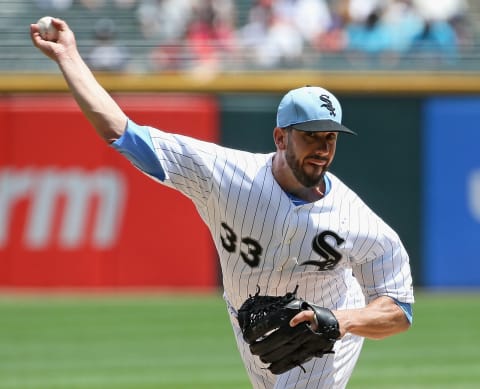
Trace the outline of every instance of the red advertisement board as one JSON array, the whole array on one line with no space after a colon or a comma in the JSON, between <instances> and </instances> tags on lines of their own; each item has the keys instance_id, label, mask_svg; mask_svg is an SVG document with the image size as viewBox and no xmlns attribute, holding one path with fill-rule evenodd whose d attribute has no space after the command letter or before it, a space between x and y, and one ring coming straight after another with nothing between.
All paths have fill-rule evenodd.
<instances>
[{"instance_id":1,"label":"red advertisement board","mask_svg":"<svg viewBox=\"0 0 480 389\"><path fill-rule=\"evenodd\" d=\"M8 96L0 98L0 287L202 287L216 286L217 277L216 258L208 231L201 221L192 203L180 194L157 183L141 173L96 135L94 129L83 116L72 97L68 95L48 96ZM202 96L162 95L123 95L114 97L134 122L213 141L218 141L218 109L214 99Z\"/></svg>"}]
</instances>

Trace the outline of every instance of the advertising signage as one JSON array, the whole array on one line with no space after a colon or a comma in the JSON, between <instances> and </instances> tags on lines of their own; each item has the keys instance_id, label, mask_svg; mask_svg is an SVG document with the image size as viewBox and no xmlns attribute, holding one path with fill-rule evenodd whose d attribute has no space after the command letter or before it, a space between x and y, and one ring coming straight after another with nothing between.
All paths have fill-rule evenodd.
<instances>
[{"instance_id":1,"label":"advertising signage","mask_svg":"<svg viewBox=\"0 0 480 389\"><path fill-rule=\"evenodd\" d=\"M142 174L117 152L98 137L89 122L85 119L70 95L55 96L5 96L0 101L0 287L66 287L141 287L170 288L181 287L204 288L216 287L218 275L215 254L209 233L190 201L180 194L157 183ZM128 95L116 99L133 121L211 141L219 141L217 102L213 98L202 96L165 95Z\"/></svg>"},{"instance_id":2,"label":"advertising signage","mask_svg":"<svg viewBox=\"0 0 480 389\"><path fill-rule=\"evenodd\" d=\"M424 213L423 241L425 263L423 272L425 285L437 287L480 287L480 97L439 97L428 100L425 106L423 147L424 157L423 209Z\"/></svg>"}]
</instances>

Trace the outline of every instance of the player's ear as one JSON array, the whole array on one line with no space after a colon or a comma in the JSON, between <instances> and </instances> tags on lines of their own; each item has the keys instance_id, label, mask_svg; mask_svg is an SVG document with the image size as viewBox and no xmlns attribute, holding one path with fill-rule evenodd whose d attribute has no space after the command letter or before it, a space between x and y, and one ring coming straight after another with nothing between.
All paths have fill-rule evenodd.
<instances>
[{"instance_id":1,"label":"player's ear","mask_svg":"<svg viewBox=\"0 0 480 389\"><path fill-rule=\"evenodd\" d=\"M275 127L274 130L273 135L274 141L276 145L278 150L282 150L286 149L287 142L286 137L287 139L287 132L286 130L279 127Z\"/></svg>"}]
</instances>

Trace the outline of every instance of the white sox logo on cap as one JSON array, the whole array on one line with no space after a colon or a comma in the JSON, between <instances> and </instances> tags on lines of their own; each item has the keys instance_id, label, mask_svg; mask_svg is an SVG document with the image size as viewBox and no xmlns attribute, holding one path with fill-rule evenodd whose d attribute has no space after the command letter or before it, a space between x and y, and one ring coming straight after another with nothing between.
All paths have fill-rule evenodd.
<instances>
[{"instance_id":1,"label":"white sox logo on cap","mask_svg":"<svg viewBox=\"0 0 480 389\"><path fill-rule=\"evenodd\" d=\"M335 110L329 96L325 94L323 94L318 98L325 103L320 106L323 107L324 107L329 110L330 114L330 116L336 116Z\"/></svg>"}]
</instances>

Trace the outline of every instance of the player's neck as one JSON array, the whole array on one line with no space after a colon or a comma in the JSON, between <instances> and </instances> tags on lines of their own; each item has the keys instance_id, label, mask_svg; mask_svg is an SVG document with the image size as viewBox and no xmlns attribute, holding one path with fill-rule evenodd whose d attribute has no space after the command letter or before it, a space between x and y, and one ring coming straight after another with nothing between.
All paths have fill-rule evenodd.
<instances>
[{"instance_id":1,"label":"player's neck","mask_svg":"<svg viewBox=\"0 0 480 389\"><path fill-rule=\"evenodd\" d=\"M326 186L324 178L321 180L318 185L311 187L307 187L301 184L295 177L289 168L282 166L283 161L279 158L274 157L272 165L272 174L279 185L286 193L290 194L299 199L309 202L314 202L320 200L325 196Z\"/></svg>"},{"instance_id":2,"label":"player's neck","mask_svg":"<svg viewBox=\"0 0 480 389\"><path fill-rule=\"evenodd\" d=\"M320 184L314 187L306 187L299 184L299 186L295 188L291 188L290 190L285 190L287 191L295 196L308 202L313 202L317 201L321 199L325 196L325 184L323 179Z\"/></svg>"}]
</instances>

